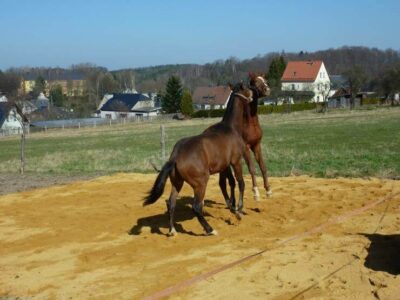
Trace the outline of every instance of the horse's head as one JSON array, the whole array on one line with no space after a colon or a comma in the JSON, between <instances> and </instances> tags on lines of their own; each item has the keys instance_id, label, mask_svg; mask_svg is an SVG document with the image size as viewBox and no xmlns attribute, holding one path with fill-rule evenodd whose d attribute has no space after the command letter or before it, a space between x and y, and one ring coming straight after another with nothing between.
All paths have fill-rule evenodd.
<instances>
[{"instance_id":1,"label":"horse's head","mask_svg":"<svg viewBox=\"0 0 400 300\"><path fill-rule=\"evenodd\" d=\"M261 97L266 96L270 94L270 89L266 81L262 75L260 74L253 73L249 73L250 82L250 86L255 88L257 91L259 95L257 96Z\"/></svg>"}]
</instances>

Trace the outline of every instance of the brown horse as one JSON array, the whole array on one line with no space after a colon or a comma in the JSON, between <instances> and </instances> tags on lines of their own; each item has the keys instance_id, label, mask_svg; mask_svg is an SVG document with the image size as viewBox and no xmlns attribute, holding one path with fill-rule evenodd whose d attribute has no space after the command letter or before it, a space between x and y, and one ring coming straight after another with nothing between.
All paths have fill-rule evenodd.
<instances>
[{"instance_id":1,"label":"brown horse","mask_svg":"<svg viewBox=\"0 0 400 300\"><path fill-rule=\"evenodd\" d=\"M194 193L193 210L200 223L208 235L213 235L217 234L204 218L203 214L204 196L209 176L227 169L232 166L239 188L239 212L243 204L244 180L243 180L241 159L245 151L245 144L242 137L243 131L244 116L249 107L248 103L252 101L252 90L243 88L240 92L232 94L228 104L227 111L222 121L213 128L214 129L196 136L185 138L176 143L168 161L162 168L151 190L145 200L143 205L148 205L157 201L163 193L167 178L169 177L172 185L172 189L167 206L169 212L170 222L170 230L169 235L176 235L176 231L174 227L174 214L176 199L185 181L193 188Z\"/></svg>"},{"instance_id":2,"label":"brown horse","mask_svg":"<svg viewBox=\"0 0 400 300\"><path fill-rule=\"evenodd\" d=\"M253 188L254 197L257 201L259 198L259 193L256 180L254 163L251 159L250 150L254 153L255 158L258 163L263 176L265 189L268 197L272 195L272 192L268 180L267 169L264 162L261 151L261 141L263 133L259 121L257 111L259 97L269 95L270 90L266 82L262 76L251 73L249 74L250 80L250 84L249 88L253 91L253 101L249 105L249 114L243 115L243 127L242 136L246 146L244 157L251 175ZM219 184L227 206L233 210L235 209L235 198L234 193L235 183L230 167L220 173ZM228 178L231 189L231 195L230 199L226 189L226 180ZM215 124L206 129L206 132L212 129L219 124ZM226 111L225 115L230 112Z\"/></svg>"}]
</instances>

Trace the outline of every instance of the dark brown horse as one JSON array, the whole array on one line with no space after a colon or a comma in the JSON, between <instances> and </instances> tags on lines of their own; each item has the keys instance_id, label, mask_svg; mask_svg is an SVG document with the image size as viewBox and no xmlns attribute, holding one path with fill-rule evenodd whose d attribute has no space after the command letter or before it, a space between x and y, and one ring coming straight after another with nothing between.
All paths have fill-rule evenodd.
<instances>
[{"instance_id":1,"label":"dark brown horse","mask_svg":"<svg viewBox=\"0 0 400 300\"><path fill-rule=\"evenodd\" d=\"M243 125L242 136L246 145L244 157L249 169L252 179L254 197L257 201L259 198L259 193L256 180L254 163L251 159L250 150L254 153L255 158L258 163L263 176L265 189L268 197L272 195L272 192L268 180L267 169L264 162L261 151L261 141L263 133L259 121L257 111L258 103L258 99L269 94L270 90L266 82L262 76L251 73L249 74L250 80L250 84L249 88L253 91L253 101L249 105L249 112L243 116ZM235 198L234 193L235 183L230 167L220 173L219 184L228 208L235 209ZM229 180L231 191L231 195L230 199L226 189L226 179ZM207 128L205 132L212 130L218 123ZM229 113L228 109L225 114L225 115Z\"/></svg>"},{"instance_id":2,"label":"dark brown horse","mask_svg":"<svg viewBox=\"0 0 400 300\"><path fill-rule=\"evenodd\" d=\"M152 204L160 198L164 190L167 178L169 177L172 185L172 189L167 206L170 218L170 230L169 235L177 235L173 222L176 199L185 181L193 188L194 193L193 210L200 223L208 235L217 234L204 218L203 213L204 197L209 176L232 167L239 187L239 211L243 204L244 180L243 180L241 159L245 151L246 147L242 137L243 131L244 116L249 107L248 103L252 101L252 91L249 89L242 89L241 91L232 94L228 104L227 111L222 121L211 130L198 135L180 140L175 145L168 162L162 168L148 196L145 198L144 205Z\"/></svg>"}]
</instances>

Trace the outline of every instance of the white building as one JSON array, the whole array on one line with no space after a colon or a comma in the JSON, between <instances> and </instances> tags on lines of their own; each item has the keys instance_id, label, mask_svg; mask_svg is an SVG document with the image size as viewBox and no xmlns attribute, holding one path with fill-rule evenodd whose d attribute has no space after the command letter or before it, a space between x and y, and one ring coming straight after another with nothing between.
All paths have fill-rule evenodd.
<instances>
[{"instance_id":1,"label":"white building","mask_svg":"<svg viewBox=\"0 0 400 300\"><path fill-rule=\"evenodd\" d=\"M2 101L0 104L0 135L7 135L18 134L22 133L22 128L23 124L28 122L28 121L21 111L16 105L9 102Z\"/></svg>"},{"instance_id":2,"label":"white building","mask_svg":"<svg viewBox=\"0 0 400 300\"><path fill-rule=\"evenodd\" d=\"M146 96L142 94L137 93L133 94L127 93L116 93L111 95L113 97L108 96L103 98L101 107L99 110L100 117L103 118L115 119L122 118L149 117L153 117L158 115L160 108L155 107L153 100Z\"/></svg>"},{"instance_id":3,"label":"white building","mask_svg":"<svg viewBox=\"0 0 400 300\"><path fill-rule=\"evenodd\" d=\"M294 98L296 94L311 97L310 102L322 102L327 100L330 89L330 79L324 64L322 61L289 61L281 79L282 85L282 91L286 92L290 101L293 102Z\"/></svg>"}]
</instances>

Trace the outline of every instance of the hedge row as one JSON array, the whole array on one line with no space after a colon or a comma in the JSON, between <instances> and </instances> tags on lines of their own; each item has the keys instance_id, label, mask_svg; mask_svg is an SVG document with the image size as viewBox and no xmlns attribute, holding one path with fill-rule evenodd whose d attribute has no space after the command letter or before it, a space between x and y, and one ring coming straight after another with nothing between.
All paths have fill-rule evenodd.
<instances>
[{"instance_id":1,"label":"hedge row","mask_svg":"<svg viewBox=\"0 0 400 300\"><path fill-rule=\"evenodd\" d=\"M375 105L380 104L385 101L380 100L382 99L376 98L365 98L367 99L363 99L362 102L363 105Z\"/></svg>"},{"instance_id":2,"label":"hedge row","mask_svg":"<svg viewBox=\"0 0 400 300\"><path fill-rule=\"evenodd\" d=\"M300 111L316 109L316 103L297 103L299 104L267 105L260 105L258 108L258 114L280 113ZM199 110L194 113L192 117L195 118L218 117L222 117L226 109L215 109L213 110Z\"/></svg>"}]
</instances>

